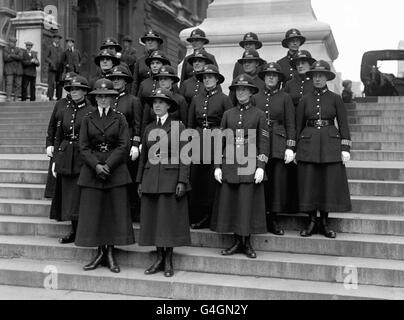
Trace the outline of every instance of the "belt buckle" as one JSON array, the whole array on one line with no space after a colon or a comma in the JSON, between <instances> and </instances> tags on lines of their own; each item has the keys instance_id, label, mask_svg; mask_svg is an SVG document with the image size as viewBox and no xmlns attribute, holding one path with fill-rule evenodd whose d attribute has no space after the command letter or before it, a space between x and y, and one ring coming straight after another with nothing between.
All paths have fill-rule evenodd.
<instances>
[{"instance_id":1,"label":"belt buckle","mask_svg":"<svg viewBox=\"0 0 404 320\"><path fill-rule=\"evenodd\" d=\"M237 137L236 140L236 145L244 145L245 140L244 137Z\"/></svg>"},{"instance_id":2,"label":"belt buckle","mask_svg":"<svg viewBox=\"0 0 404 320\"><path fill-rule=\"evenodd\" d=\"M316 120L315 119L314 124L316 128L321 128L323 123L323 121L321 120Z\"/></svg>"},{"instance_id":3,"label":"belt buckle","mask_svg":"<svg viewBox=\"0 0 404 320\"><path fill-rule=\"evenodd\" d=\"M105 153L109 151L108 145L106 144L101 144L100 147L100 152L101 152Z\"/></svg>"}]
</instances>

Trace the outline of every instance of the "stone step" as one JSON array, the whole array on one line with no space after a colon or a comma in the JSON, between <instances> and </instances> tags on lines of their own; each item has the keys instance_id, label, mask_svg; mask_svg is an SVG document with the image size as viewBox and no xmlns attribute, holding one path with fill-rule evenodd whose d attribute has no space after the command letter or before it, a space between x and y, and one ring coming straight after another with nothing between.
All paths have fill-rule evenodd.
<instances>
[{"instance_id":1,"label":"stone step","mask_svg":"<svg viewBox=\"0 0 404 320\"><path fill-rule=\"evenodd\" d=\"M348 119L348 123L350 124L363 125L403 125L404 123L404 117L367 117L360 116L356 117L349 117Z\"/></svg>"},{"instance_id":2,"label":"stone step","mask_svg":"<svg viewBox=\"0 0 404 320\"><path fill-rule=\"evenodd\" d=\"M387 150L389 151L382 150L384 151L376 150L354 150L351 152L351 156L352 160L357 161L403 161L404 159L404 150L399 151Z\"/></svg>"},{"instance_id":3,"label":"stone step","mask_svg":"<svg viewBox=\"0 0 404 320\"><path fill-rule=\"evenodd\" d=\"M404 261L391 261L380 259L337 257L325 255L304 255L296 253L262 252L257 252L257 259L249 259L240 254L229 257L220 256L220 250L215 248L204 248L184 247L175 249L174 263L177 273L184 272L208 273L212 274L285 279L335 283L343 284L349 266L355 266L354 272L358 275L358 285L377 285L395 287L404 287ZM53 239L38 237L10 237L0 236L1 258L6 258L43 261L66 261L83 264L91 259L94 254L94 248L79 248L72 245L61 245ZM134 268L145 269L153 263L154 255L153 248L133 245L125 247L120 247L117 251L116 257L121 268L128 271Z\"/></svg>"},{"instance_id":4,"label":"stone step","mask_svg":"<svg viewBox=\"0 0 404 320\"><path fill-rule=\"evenodd\" d=\"M350 180L349 183L350 194L353 196L379 196L400 197L404 197L404 181L389 181L355 180Z\"/></svg>"},{"instance_id":5,"label":"stone step","mask_svg":"<svg viewBox=\"0 0 404 320\"><path fill-rule=\"evenodd\" d=\"M363 125L351 124L349 127L352 132L365 132L384 133L404 133L404 126L402 125Z\"/></svg>"},{"instance_id":6,"label":"stone step","mask_svg":"<svg viewBox=\"0 0 404 320\"><path fill-rule=\"evenodd\" d=\"M8 154L0 154L0 169L5 170L38 170L43 171L48 170L49 164L49 158L44 154L21 154L17 155L15 154L12 155Z\"/></svg>"},{"instance_id":7,"label":"stone step","mask_svg":"<svg viewBox=\"0 0 404 320\"><path fill-rule=\"evenodd\" d=\"M387 142L404 141L404 133L395 133L389 132L391 133L383 132L351 132L351 137L354 142L370 141L381 142Z\"/></svg>"},{"instance_id":8,"label":"stone step","mask_svg":"<svg viewBox=\"0 0 404 320\"><path fill-rule=\"evenodd\" d=\"M8 199L0 198L0 214L5 215L21 216L40 217L49 217L51 201L47 199L39 200L15 199Z\"/></svg>"},{"instance_id":9,"label":"stone step","mask_svg":"<svg viewBox=\"0 0 404 320\"><path fill-rule=\"evenodd\" d=\"M404 213L404 198L402 197L373 196L351 196L352 202L352 211L354 212L372 214L376 214L385 213L391 215L397 215L402 216Z\"/></svg>"},{"instance_id":10,"label":"stone step","mask_svg":"<svg viewBox=\"0 0 404 320\"><path fill-rule=\"evenodd\" d=\"M347 290L342 283L331 283L327 282L279 279L266 277L256 277L233 275L212 274L208 273L181 271L177 272L173 278L168 279L160 274L149 276L144 275L144 268L126 268L119 274L114 274L104 267L91 272L83 272L82 264L70 262L54 261L42 261L19 259L1 259L0 264L0 284L16 286L43 287L44 280L49 274L45 272L49 266L58 271L58 289L77 291L85 291L101 293L115 293L127 295L142 296L162 298L196 300L240 300L305 299L404 299L404 289L378 286L362 285L356 290Z\"/></svg>"},{"instance_id":11,"label":"stone step","mask_svg":"<svg viewBox=\"0 0 404 320\"><path fill-rule=\"evenodd\" d=\"M15 145L23 145L28 146L26 145L35 146L42 146L42 148L45 144L45 135L39 135L39 136L35 138L31 137L27 138L18 138L12 137L14 138L9 138L1 137L0 140L0 145L14 146Z\"/></svg>"},{"instance_id":12,"label":"stone step","mask_svg":"<svg viewBox=\"0 0 404 320\"><path fill-rule=\"evenodd\" d=\"M360 142L353 142L353 146L352 150L377 150L396 151L403 150L404 152L404 141L392 142L386 141L388 142L362 141Z\"/></svg>"},{"instance_id":13,"label":"stone step","mask_svg":"<svg viewBox=\"0 0 404 320\"><path fill-rule=\"evenodd\" d=\"M46 152L46 149L44 145L0 145L0 153L3 154L41 154Z\"/></svg>"},{"instance_id":14,"label":"stone step","mask_svg":"<svg viewBox=\"0 0 404 320\"><path fill-rule=\"evenodd\" d=\"M369 110L348 110L348 116L353 117L381 117L379 118L386 117L404 117L404 107L403 110L389 111Z\"/></svg>"},{"instance_id":15,"label":"stone step","mask_svg":"<svg viewBox=\"0 0 404 320\"><path fill-rule=\"evenodd\" d=\"M0 170L0 183L10 183L14 184L18 183L29 184L46 184L47 178L47 171L39 171L19 170Z\"/></svg>"},{"instance_id":16,"label":"stone step","mask_svg":"<svg viewBox=\"0 0 404 320\"><path fill-rule=\"evenodd\" d=\"M39 110L34 112L32 111L22 111L18 112L14 111L9 111L5 112L0 109L0 117L3 119L17 119L17 120L26 118L37 119L49 120L51 115L51 111L47 111Z\"/></svg>"},{"instance_id":17,"label":"stone step","mask_svg":"<svg viewBox=\"0 0 404 320\"><path fill-rule=\"evenodd\" d=\"M43 120L40 122L28 124L16 124L10 123L4 124L0 124L0 131L9 131L13 132L17 131L24 132L29 132L33 131L42 132L46 131L47 128L49 123L48 121L46 122Z\"/></svg>"},{"instance_id":18,"label":"stone step","mask_svg":"<svg viewBox=\"0 0 404 320\"><path fill-rule=\"evenodd\" d=\"M0 105L0 109L6 107L33 107L37 106L42 107L47 107L55 105L56 101L33 101L35 102L27 101L18 101L14 102L1 102Z\"/></svg>"},{"instance_id":19,"label":"stone step","mask_svg":"<svg viewBox=\"0 0 404 320\"><path fill-rule=\"evenodd\" d=\"M29 131L17 132L7 131L3 131L5 130L0 131L0 135L1 139L14 139L34 139L32 138L38 139L42 139L42 144L45 145L45 138L47 134L47 132L45 128L41 130Z\"/></svg>"},{"instance_id":20,"label":"stone step","mask_svg":"<svg viewBox=\"0 0 404 320\"><path fill-rule=\"evenodd\" d=\"M396 161L350 161L347 165L347 174L349 179L364 180L370 180L393 181L404 181L404 163Z\"/></svg>"},{"instance_id":21,"label":"stone step","mask_svg":"<svg viewBox=\"0 0 404 320\"><path fill-rule=\"evenodd\" d=\"M0 198L11 199L42 200L44 196L45 185L41 184L14 184L0 183Z\"/></svg>"},{"instance_id":22,"label":"stone step","mask_svg":"<svg viewBox=\"0 0 404 320\"><path fill-rule=\"evenodd\" d=\"M2 118L0 114L0 126L9 124L11 123L17 125L15 126L30 125L37 125L43 126L45 122L49 122L49 117L45 117L37 118L38 117L30 118L25 117L21 118Z\"/></svg>"}]
</instances>

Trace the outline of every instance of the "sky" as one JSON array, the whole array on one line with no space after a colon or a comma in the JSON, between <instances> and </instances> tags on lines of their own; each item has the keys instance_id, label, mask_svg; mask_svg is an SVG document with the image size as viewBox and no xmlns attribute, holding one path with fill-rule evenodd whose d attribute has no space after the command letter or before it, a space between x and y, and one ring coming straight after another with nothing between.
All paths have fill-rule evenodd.
<instances>
[{"instance_id":1,"label":"sky","mask_svg":"<svg viewBox=\"0 0 404 320\"><path fill-rule=\"evenodd\" d=\"M312 5L315 13L318 20L330 24L339 52L339 57L334 63L337 71L342 73L343 79L350 79L354 81L360 81L360 67L363 53L373 50L394 49L398 49L399 40L404 40L404 0L312 0ZM381 68L382 72L391 72L397 75L397 65L395 64L384 62Z\"/></svg>"}]
</instances>

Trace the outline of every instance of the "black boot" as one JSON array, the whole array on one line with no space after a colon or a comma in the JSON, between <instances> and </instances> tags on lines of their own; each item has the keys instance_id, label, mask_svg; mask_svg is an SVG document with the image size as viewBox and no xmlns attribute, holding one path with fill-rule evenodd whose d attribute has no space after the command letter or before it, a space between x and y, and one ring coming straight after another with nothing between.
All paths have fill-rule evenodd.
<instances>
[{"instance_id":1,"label":"black boot","mask_svg":"<svg viewBox=\"0 0 404 320\"><path fill-rule=\"evenodd\" d=\"M308 227L300 233L301 237L311 237L312 235L317 233L317 222L316 224L317 212L315 211L313 211L309 213L309 219L310 221Z\"/></svg>"},{"instance_id":2,"label":"black boot","mask_svg":"<svg viewBox=\"0 0 404 320\"><path fill-rule=\"evenodd\" d=\"M243 248L242 237L236 234L234 236L235 240L234 244L229 248L221 251L221 254L225 256L228 256L233 255L237 253L241 253L243 252Z\"/></svg>"},{"instance_id":3,"label":"black boot","mask_svg":"<svg viewBox=\"0 0 404 320\"><path fill-rule=\"evenodd\" d=\"M328 213L326 212L320 212L321 229L321 233L326 237L328 238L335 239L337 235L336 236L336 232L335 232L329 228L328 223Z\"/></svg>"},{"instance_id":4,"label":"black boot","mask_svg":"<svg viewBox=\"0 0 404 320\"><path fill-rule=\"evenodd\" d=\"M283 229L279 226L278 222L278 218L276 213L266 214L267 228L268 232L270 232L274 234L279 236L283 236L285 233Z\"/></svg>"},{"instance_id":5,"label":"black boot","mask_svg":"<svg viewBox=\"0 0 404 320\"><path fill-rule=\"evenodd\" d=\"M91 263L83 267L84 272L85 271L89 271L94 270L100 265L105 265L106 261L106 255L105 248L101 246L98 247L97 255Z\"/></svg>"},{"instance_id":6,"label":"black boot","mask_svg":"<svg viewBox=\"0 0 404 320\"><path fill-rule=\"evenodd\" d=\"M120 273L120 268L115 259L114 254L114 246L110 245L108 245L107 248L107 265L111 272L116 273Z\"/></svg>"},{"instance_id":7,"label":"black boot","mask_svg":"<svg viewBox=\"0 0 404 320\"><path fill-rule=\"evenodd\" d=\"M154 274L160 271L163 271L164 267L164 249L161 247L157 247L157 258L153 265L144 272L147 276L148 275Z\"/></svg>"},{"instance_id":8,"label":"black boot","mask_svg":"<svg viewBox=\"0 0 404 320\"><path fill-rule=\"evenodd\" d=\"M253 248L250 242L250 240L251 236L246 236L248 237L244 237L244 252L248 258L252 259L256 259L257 257L256 253Z\"/></svg>"},{"instance_id":9,"label":"black boot","mask_svg":"<svg viewBox=\"0 0 404 320\"><path fill-rule=\"evenodd\" d=\"M67 244L74 243L75 241L76 234L78 225L78 221L72 221L72 230L68 236L59 239L59 243L63 244Z\"/></svg>"},{"instance_id":10,"label":"black boot","mask_svg":"<svg viewBox=\"0 0 404 320\"><path fill-rule=\"evenodd\" d=\"M167 247L165 251L164 274L165 277L173 277L174 273L173 265L172 260L173 252L173 248L171 247Z\"/></svg>"},{"instance_id":11,"label":"black boot","mask_svg":"<svg viewBox=\"0 0 404 320\"><path fill-rule=\"evenodd\" d=\"M211 216L207 215L206 216L202 218L203 219L194 224L191 224L191 229L198 230L202 229L209 228L210 224L210 217Z\"/></svg>"}]
</instances>

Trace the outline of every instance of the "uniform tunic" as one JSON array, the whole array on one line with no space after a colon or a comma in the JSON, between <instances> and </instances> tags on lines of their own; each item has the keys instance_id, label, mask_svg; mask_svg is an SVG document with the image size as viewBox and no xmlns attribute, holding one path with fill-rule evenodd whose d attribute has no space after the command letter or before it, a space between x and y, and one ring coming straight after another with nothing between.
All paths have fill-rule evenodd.
<instances>
[{"instance_id":1,"label":"uniform tunic","mask_svg":"<svg viewBox=\"0 0 404 320\"><path fill-rule=\"evenodd\" d=\"M326 87L322 89L316 89L303 97L298 106L296 127L298 139L297 148L299 203L299 208L303 212L318 210L326 212L345 212L351 210L351 203L346 172L346 169L341 160L341 151L350 152L351 141L347 118L347 112L340 96L330 91ZM330 120L333 124L336 118L339 128L334 125L322 126L315 126L309 121L317 121L314 125L322 120Z\"/></svg>"},{"instance_id":2,"label":"uniform tunic","mask_svg":"<svg viewBox=\"0 0 404 320\"><path fill-rule=\"evenodd\" d=\"M155 80L151 77L150 77L141 82L138 92L137 96L141 101L144 106L146 103L146 99L152 96L159 87L158 82L159 81Z\"/></svg>"},{"instance_id":3,"label":"uniform tunic","mask_svg":"<svg viewBox=\"0 0 404 320\"><path fill-rule=\"evenodd\" d=\"M78 220L80 196L80 188L77 184L78 179L83 162L80 154L79 137L81 122L86 114L95 109L86 101L79 104L72 102L64 109L60 111L58 126L55 141L55 170L58 174L55 195L52 202L50 218L60 221L65 221Z\"/></svg>"},{"instance_id":4,"label":"uniform tunic","mask_svg":"<svg viewBox=\"0 0 404 320\"><path fill-rule=\"evenodd\" d=\"M313 80L305 75L300 74L296 77L295 77L287 82L286 83L283 89L284 92L288 93L291 97L294 105L297 107L299 103L301 98L308 93L312 92L314 89Z\"/></svg>"},{"instance_id":5,"label":"uniform tunic","mask_svg":"<svg viewBox=\"0 0 404 320\"><path fill-rule=\"evenodd\" d=\"M284 83L285 83L295 77L298 77L299 74L298 74L297 70L294 69L291 64L296 55L294 54L292 54L288 51L287 55L278 61L277 62L281 67L281 69L284 75Z\"/></svg>"},{"instance_id":6,"label":"uniform tunic","mask_svg":"<svg viewBox=\"0 0 404 320\"><path fill-rule=\"evenodd\" d=\"M80 149L84 162L82 166L78 183L82 187L81 192L78 229L75 242L77 246L92 247L106 245L129 245L134 242L134 238L127 187L132 181L126 164L130 148L130 140L127 122L124 115L117 111L110 109L106 118L102 118L97 110L84 117L80 131ZM105 181L96 176L96 164L107 164L111 170L111 174Z\"/></svg>"},{"instance_id":7,"label":"uniform tunic","mask_svg":"<svg viewBox=\"0 0 404 320\"><path fill-rule=\"evenodd\" d=\"M221 125L221 129L233 134L231 138L226 135L226 143L223 150L223 160L222 165L215 165L222 168L223 182L218 188L214 203L211 224L211 230L222 233L235 233L241 236L246 236L253 234L266 233L265 204L264 184L257 185L254 180L256 169L260 168L264 169L268 161L269 149L269 134L265 120L265 114L257 108L249 104L245 106L238 106L229 110L224 113ZM243 156L249 160L244 166L238 159ZM250 128L256 131L254 135L249 135ZM255 146L257 150L253 150L251 146Z\"/></svg>"},{"instance_id":8,"label":"uniform tunic","mask_svg":"<svg viewBox=\"0 0 404 320\"><path fill-rule=\"evenodd\" d=\"M72 101L71 96L68 94L66 97L56 102L52 113L49 122L47 131L46 142L46 149L50 146L55 146L55 138L58 125L60 114L61 116L61 111L65 109ZM47 181L45 191L44 198L53 198L55 192L56 180L53 176L52 171L53 160L51 157L48 169Z\"/></svg>"},{"instance_id":9,"label":"uniform tunic","mask_svg":"<svg viewBox=\"0 0 404 320\"><path fill-rule=\"evenodd\" d=\"M294 163L286 165L284 159L286 149L295 150L296 142L295 115L295 109L289 95L277 89L273 90L265 89L267 90L254 96L257 107L264 111L266 117L266 121L270 135L270 160L266 168L266 173L270 179L265 182L266 204L267 212L273 212L292 213L297 212L297 169Z\"/></svg>"},{"instance_id":10,"label":"uniform tunic","mask_svg":"<svg viewBox=\"0 0 404 320\"><path fill-rule=\"evenodd\" d=\"M186 186L186 190L190 191L189 182L189 166L182 163L177 155L171 153L171 147L174 143L181 148L186 142L171 141L171 130L179 130L180 133L185 129L184 125L174 120L169 116L161 127L157 125L156 121L148 125L142 138L143 149L140 157L137 181L141 186L142 191L141 206L141 223L139 240L139 244L143 246L171 247L188 246L191 242L190 237L188 211L188 200L186 195L179 200L176 196L176 187L178 183L182 183ZM163 163L154 159L151 161L149 154L155 146L156 141L149 141L150 132L156 129L162 130L167 134L168 152L161 149L159 151L159 156Z\"/></svg>"},{"instance_id":11,"label":"uniform tunic","mask_svg":"<svg viewBox=\"0 0 404 320\"><path fill-rule=\"evenodd\" d=\"M214 130L220 127L224 112L234 107L228 96L224 94L217 88L208 92L204 88L202 93L193 98L189 111L188 122L188 128L196 129L199 134L200 139L200 157L198 162L192 164L191 169L191 182L192 190L190 194L190 217L191 223L195 223L201 221L203 217L211 215L215 192L216 188L216 184L214 178L214 172L213 139L211 139L211 148L205 150L207 142L203 140L203 133L208 129ZM204 156L209 153L211 158L204 161Z\"/></svg>"},{"instance_id":12,"label":"uniform tunic","mask_svg":"<svg viewBox=\"0 0 404 320\"><path fill-rule=\"evenodd\" d=\"M138 93L140 85L143 81L147 79L151 76L151 72L150 68L146 65L146 60L151 52L147 53L136 61L133 74L132 93L138 97Z\"/></svg>"},{"instance_id":13,"label":"uniform tunic","mask_svg":"<svg viewBox=\"0 0 404 320\"><path fill-rule=\"evenodd\" d=\"M204 91L204 84L197 80L197 79L195 75L194 75L190 78L189 78L183 82L182 82L180 87L179 92L185 98L188 105L191 105L192 99Z\"/></svg>"},{"instance_id":14,"label":"uniform tunic","mask_svg":"<svg viewBox=\"0 0 404 320\"><path fill-rule=\"evenodd\" d=\"M188 79L192 77L194 74L193 66L189 63L189 59L194 56L193 55L194 54L189 55L184 58L182 70L180 80L181 78L181 82L183 82ZM199 50L198 51L202 53L211 60L216 67L218 67L218 65L215 56L209 53L203 48Z\"/></svg>"}]
</instances>

